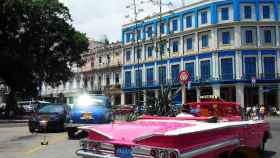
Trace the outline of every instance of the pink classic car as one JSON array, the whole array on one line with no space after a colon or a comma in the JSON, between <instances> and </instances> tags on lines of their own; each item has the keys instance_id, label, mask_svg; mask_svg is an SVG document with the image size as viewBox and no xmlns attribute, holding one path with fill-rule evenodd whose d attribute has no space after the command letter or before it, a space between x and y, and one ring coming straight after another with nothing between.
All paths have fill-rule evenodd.
<instances>
[{"instance_id":1,"label":"pink classic car","mask_svg":"<svg viewBox=\"0 0 280 158\"><path fill-rule=\"evenodd\" d=\"M132 122L115 122L111 124L81 127L88 132L88 138L80 141L81 149L77 150L76 154L81 157L88 158L255 158L259 157L255 149L264 150L265 143L270 136L270 128L268 123L263 120L242 120L239 110L239 104L231 102L225 102L221 100L204 100L200 102L187 104L183 110L186 115L182 114L178 117L169 117L143 116L142 118Z\"/></svg>"}]
</instances>

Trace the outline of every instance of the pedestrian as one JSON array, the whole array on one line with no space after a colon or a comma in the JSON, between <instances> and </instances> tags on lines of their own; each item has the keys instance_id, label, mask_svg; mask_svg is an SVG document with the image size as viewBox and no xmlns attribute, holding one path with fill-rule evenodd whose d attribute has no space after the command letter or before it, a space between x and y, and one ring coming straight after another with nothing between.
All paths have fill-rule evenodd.
<instances>
[{"instance_id":1,"label":"pedestrian","mask_svg":"<svg viewBox=\"0 0 280 158\"><path fill-rule=\"evenodd\" d=\"M263 105L261 105L260 110L260 119L262 119L263 121L265 114L265 106Z\"/></svg>"}]
</instances>

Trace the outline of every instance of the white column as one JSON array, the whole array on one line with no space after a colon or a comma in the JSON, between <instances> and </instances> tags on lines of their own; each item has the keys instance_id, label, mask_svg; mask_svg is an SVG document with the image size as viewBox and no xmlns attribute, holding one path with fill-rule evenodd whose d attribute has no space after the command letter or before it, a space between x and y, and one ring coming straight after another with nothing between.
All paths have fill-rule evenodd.
<instances>
[{"instance_id":1,"label":"white column","mask_svg":"<svg viewBox=\"0 0 280 158\"><path fill-rule=\"evenodd\" d=\"M158 82L159 81L158 78L158 70L159 72L157 64L155 61L154 72L154 81Z\"/></svg>"},{"instance_id":2,"label":"white column","mask_svg":"<svg viewBox=\"0 0 280 158\"><path fill-rule=\"evenodd\" d=\"M218 47L218 39L217 41L218 33L217 28L216 27L211 30L211 35L212 47L211 45L212 49L216 50Z\"/></svg>"},{"instance_id":3,"label":"white column","mask_svg":"<svg viewBox=\"0 0 280 158\"><path fill-rule=\"evenodd\" d=\"M275 35L276 33L276 42L275 42L277 47L279 47L280 45L280 41L279 28L277 25L275 31L276 31Z\"/></svg>"},{"instance_id":4,"label":"white column","mask_svg":"<svg viewBox=\"0 0 280 158\"><path fill-rule=\"evenodd\" d=\"M196 87L196 89L197 101L198 103L200 100L200 91L199 87Z\"/></svg>"},{"instance_id":5,"label":"white column","mask_svg":"<svg viewBox=\"0 0 280 158\"><path fill-rule=\"evenodd\" d=\"M276 73L279 74L280 74L280 52L278 49L277 53L277 57L276 61L277 67ZM278 77L278 76L277 75L277 77Z\"/></svg>"},{"instance_id":6,"label":"white column","mask_svg":"<svg viewBox=\"0 0 280 158\"><path fill-rule=\"evenodd\" d=\"M133 66L131 70L131 76L132 74L131 79L131 81L132 85L136 84L135 73L136 75L136 70Z\"/></svg>"},{"instance_id":7,"label":"white column","mask_svg":"<svg viewBox=\"0 0 280 158\"><path fill-rule=\"evenodd\" d=\"M216 96L220 97L220 85L213 85L212 89L213 87L213 95Z\"/></svg>"},{"instance_id":8,"label":"white column","mask_svg":"<svg viewBox=\"0 0 280 158\"><path fill-rule=\"evenodd\" d=\"M195 77L199 77L200 79L200 65L199 61L198 56L196 56L195 65Z\"/></svg>"},{"instance_id":9,"label":"white column","mask_svg":"<svg viewBox=\"0 0 280 158\"><path fill-rule=\"evenodd\" d=\"M125 105L125 92L123 90L121 93L121 105Z\"/></svg>"},{"instance_id":10,"label":"white column","mask_svg":"<svg viewBox=\"0 0 280 158\"><path fill-rule=\"evenodd\" d=\"M241 79L242 75L242 56L240 51L237 51L236 53L235 60L236 70L235 68L236 78L237 80Z\"/></svg>"},{"instance_id":11,"label":"white column","mask_svg":"<svg viewBox=\"0 0 280 158\"><path fill-rule=\"evenodd\" d=\"M158 98L159 96L159 90L157 88L155 91L155 97Z\"/></svg>"},{"instance_id":12,"label":"white column","mask_svg":"<svg viewBox=\"0 0 280 158\"><path fill-rule=\"evenodd\" d=\"M235 45L236 48L240 48L241 46L241 27L239 26L235 26L235 27L234 31L235 29L234 33Z\"/></svg>"},{"instance_id":13,"label":"white column","mask_svg":"<svg viewBox=\"0 0 280 158\"><path fill-rule=\"evenodd\" d=\"M241 107L244 107L244 85L240 83L236 85L236 100L239 104L240 102Z\"/></svg>"},{"instance_id":14,"label":"white column","mask_svg":"<svg viewBox=\"0 0 280 158\"><path fill-rule=\"evenodd\" d=\"M277 97L277 104L280 108L280 84L278 84Z\"/></svg>"},{"instance_id":15,"label":"white column","mask_svg":"<svg viewBox=\"0 0 280 158\"><path fill-rule=\"evenodd\" d=\"M180 36L180 40L179 44L180 42L179 47L180 45L179 49L180 55L183 55L184 49L184 40L183 36Z\"/></svg>"},{"instance_id":16,"label":"white column","mask_svg":"<svg viewBox=\"0 0 280 158\"><path fill-rule=\"evenodd\" d=\"M219 66L219 58L217 53L213 53L212 58L212 77L215 78L219 78L219 71L218 68L219 70L218 64Z\"/></svg>"},{"instance_id":17,"label":"white column","mask_svg":"<svg viewBox=\"0 0 280 158\"><path fill-rule=\"evenodd\" d=\"M264 100L263 87L264 86L260 85L258 87L258 101L259 105L263 105L264 104Z\"/></svg>"},{"instance_id":18,"label":"white column","mask_svg":"<svg viewBox=\"0 0 280 158\"><path fill-rule=\"evenodd\" d=\"M182 91L181 89L182 93L182 104L185 104L186 102L187 93L186 92L186 86L185 83L182 87Z\"/></svg>"},{"instance_id":19,"label":"white column","mask_svg":"<svg viewBox=\"0 0 280 158\"><path fill-rule=\"evenodd\" d=\"M144 104L142 105L147 106L147 90L144 90L143 93L143 98Z\"/></svg>"},{"instance_id":20,"label":"white column","mask_svg":"<svg viewBox=\"0 0 280 158\"><path fill-rule=\"evenodd\" d=\"M172 77L171 74L171 66L169 61L168 59L166 67L167 75L167 80L170 81Z\"/></svg>"},{"instance_id":21,"label":"white column","mask_svg":"<svg viewBox=\"0 0 280 158\"><path fill-rule=\"evenodd\" d=\"M257 41L257 46L260 47L261 47L261 40L262 42L261 36L262 38L261 33L260 26L257 26L257 39L256 37Z\"/></svg>"},{"instance_id":22,"label":"white column","mask_svg":"<svg viewBox=\"0 0 280 158\"><path fill-rule=\"evenodd\" d=\"M142 83L144 83L145 85L146 81L146 68L145 64L143 64L142 73Z\"/></svg>"},{"instance_id":23,"label":"white column","mask_svg":"<svg viewBox=\"0 0 280 158\"><path fill-rule=\"evenodd\" d=\"M137 93L132 93L132 104L136 104L136 98L137 100L136 94Z\"/></svg>"},{"instance_id":24,"label":"white column","mask_svg":"<svg viewBox=\"0 0 280 158\"><path fill-rule=\"evenodd\" d=\"M115 104L115 96L113 94L111 97L111 105L114 106Z\"/></svg>"},{"instance_id":25,"label":"white column","mask_svg":"<svg viewBox=\"0 0 280 158\"><path fill-rule=\"evenodd\" d=\"M199 49L199 36L198 32L195 32L194 46L194 51L197 51L198 53Z\"/></svg>"}]
</instances>

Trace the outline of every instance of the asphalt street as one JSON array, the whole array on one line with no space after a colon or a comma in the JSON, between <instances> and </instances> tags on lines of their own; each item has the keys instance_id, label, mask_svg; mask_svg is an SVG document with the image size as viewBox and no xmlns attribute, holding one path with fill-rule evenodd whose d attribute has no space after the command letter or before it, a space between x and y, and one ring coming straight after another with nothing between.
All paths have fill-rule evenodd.
<instances>
[{"instance_id":1,"label":"asphalt street","mask_svg":"<svg viewBox=\"0 0 280 158\"><path fill-rule=\"evenodd\" d=\"M65 132L57 133L47 133L47 140L49 141L49 145L45 146L40 145L43 138L43 133L37 134L30 134L26 125L27 124L20 124L0 124L0 158L77 158L74 153L79 147L79 144L78 140L68 140ZM268 141L266 148L265 158L280 158L280 118L272 118L268 120L271 122L271 126L273 138Z\"/></svg>"}]
</instances>

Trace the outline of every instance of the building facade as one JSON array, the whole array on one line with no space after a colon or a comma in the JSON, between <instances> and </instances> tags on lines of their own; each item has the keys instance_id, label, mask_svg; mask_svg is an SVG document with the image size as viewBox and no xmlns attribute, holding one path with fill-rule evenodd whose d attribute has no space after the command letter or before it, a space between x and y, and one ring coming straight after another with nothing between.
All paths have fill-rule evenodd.
<instances>
[{"instance_id":1,"label":"building facade","mask_svg":"<svg viewBox=\"0 0 280 158\"><path fill-rule=\"evenodd\" d=\"M180 85L177 78L180 71L185 70L189 72L191 79L191 86L183 89L176 95L176 102L181 103L199 101L200 95L214 95L219 96L225 100L240 102L242 106L249 105L259 105L263 104L273 106L280 105L280 29L280 1L276 0L202 0L163 14L161 17L155 16L144 19L137 23L131 23L123 26L122 30L123 58L124 64L122 68L123 82L123 104L135 104L135 92L141 90L144 94L141 99L145 102L146 97L152 95L156 96L161 83L173 83L174 92Z\"/></svg>"},{"instance_id":2,"label":"building facade","mask_svg":"<svg viewBox=\"0 0 280 158\"><path fill-rule=\"evenodd\" d=\"M73 104L75 99L82 93L99 94L104 94L112 97L112 105L119 105L120 103L121 88L120 84L121 80L121 43L117 42L118 43L107 44L100 42L91 40L89 47L89 51L81 55L85 63L82 67L73 66L72 69L74 76L67 82L57 87L53 87L43 84L42 88L41 93L42 98L48 99L52 101L56 101L62 98L65 102L69 104Z\"/></svg>"}]
</instances>

